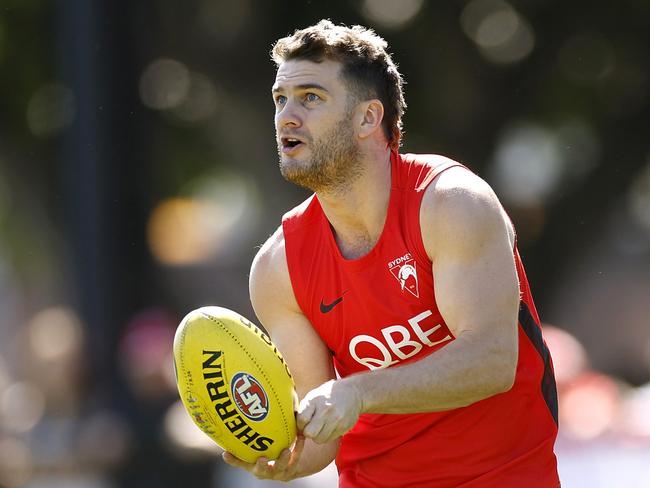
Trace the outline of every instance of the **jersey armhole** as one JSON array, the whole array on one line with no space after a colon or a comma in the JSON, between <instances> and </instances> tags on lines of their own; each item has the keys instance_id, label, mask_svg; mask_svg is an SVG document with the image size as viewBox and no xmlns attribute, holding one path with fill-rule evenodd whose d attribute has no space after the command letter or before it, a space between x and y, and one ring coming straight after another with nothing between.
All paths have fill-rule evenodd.
<instances>
[{"instance_id":1,"label":"jersey armhole","mask_svg":"<svg viewBox=\"0 0 650 488\"><path fill-rule=\"evenodd\" d=\"M295 300L303 314L308 318L307 307L304 299L304 295L299 291L305 287L298 270L299 268L294 261L299 259L297 252L293 252L290 236L292 232L291 228L283 218L282 225L285 244L284 249L292 292L293 292Z\"/></svg>"},{"instance_id":2,"label":"jersey armhole","mask_svg":"<svg viewBox=\"0 0 650 488\"><path fill-rule=\"evenodd\" d=\"M442 164L432 169L415 188L410 195L411 202L408 206L408 213L407 220L409 228L408 233L411 243L414 247L414 251L418 262L431 266L432 262L427 253L424 244L422 236L422 231L420 223L420 216L422 201L425 193L430 184L441 174L445 171L453 167L460 167L471 171L460 163L451 161Z\"/></svg>"}]
</instances>

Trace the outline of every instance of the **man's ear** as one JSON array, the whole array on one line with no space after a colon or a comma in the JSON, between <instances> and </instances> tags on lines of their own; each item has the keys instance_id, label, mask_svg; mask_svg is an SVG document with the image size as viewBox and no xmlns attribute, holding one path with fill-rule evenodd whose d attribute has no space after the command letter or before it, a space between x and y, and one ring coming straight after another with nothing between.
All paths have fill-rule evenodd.
<instances>
[{"instance_id":1,"label":"man's ear","mask_svg":"<svg viewBox=\"0 0 650 488\"><path fill-rule=\"evenodd\" d=\"M359 138L364 139L380 130L384 115L384 108L382 102L376 98L362 102L359 106L360 114L359 118L360 122L358 127L359 131Z\"/></svg>"}]
</instances>

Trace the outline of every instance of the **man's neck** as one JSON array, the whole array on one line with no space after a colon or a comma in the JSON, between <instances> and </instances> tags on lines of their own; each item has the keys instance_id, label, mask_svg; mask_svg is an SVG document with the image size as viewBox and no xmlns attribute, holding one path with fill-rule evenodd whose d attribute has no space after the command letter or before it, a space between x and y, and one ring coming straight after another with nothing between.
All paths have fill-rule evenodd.
<instances>
[{"instance_id":1,"label":"man's neck","mask_svg":"<svg viewBox=\"0 0 650 488\"><path fill-rule=\"evenodd\" d=\"M363 174L348 186L331 192L316 192L322 208L331 225L338 246L343 256L349 259L359 258L368 253L378 241L384 227L390 198L391 178L390 150L383 150L366 157Z\"/></svg>"}]
</instances>

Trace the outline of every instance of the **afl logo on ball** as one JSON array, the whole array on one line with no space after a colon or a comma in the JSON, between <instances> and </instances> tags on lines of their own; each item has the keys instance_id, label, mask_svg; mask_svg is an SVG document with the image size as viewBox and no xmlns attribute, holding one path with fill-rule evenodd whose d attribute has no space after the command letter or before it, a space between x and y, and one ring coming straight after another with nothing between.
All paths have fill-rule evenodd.
<instances>
[{"instance_id":1,"label":"afl logo on ball","mask_svg":"<svg viewBox=\"0 0 650 488\"><path fill-rule=\"evenodd\" d=\"M231 379L231 390L233 398L238 408L244 416L253 421L261 421L267 416L269 404L267 395L259 382L250 374L243 372L239 372Z\"/></svg>"}]
</instances>

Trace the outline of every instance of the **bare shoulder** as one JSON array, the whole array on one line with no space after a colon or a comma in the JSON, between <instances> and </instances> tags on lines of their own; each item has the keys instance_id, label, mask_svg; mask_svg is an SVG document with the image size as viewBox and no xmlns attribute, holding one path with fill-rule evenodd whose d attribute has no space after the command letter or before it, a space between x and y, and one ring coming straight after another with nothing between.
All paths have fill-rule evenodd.
<instances>
[{"instance_id":1,"label":"bare shoulder","mask_svg":"<svg viewBox=\"0 0 650 488\"><path fill-rule=\"evenodd\" d=\"M288 276L288 269L286 261L284 233L283 235L282 226L279 226L276 230L262 245L258 251L252 263L251 270L251 277L255 276L256 279L262 279L277 278L285 272Z\"/></svg>"},{"instance_id":2,"label":"bare shoulder","mask_svg":"<svg viewBox=\"0 0 650 488\"><path fill-rule=\"evenodd\" d=\"M483 239L502 238L512 248L514 244L514 231L511 223L497 196L488 183L467 169L460 167L453 167L440 174L425 191L420 212L420 221L425 247L431 258L437 248L447 245L455 247L460 251L469 247L472 242L480 245Z\"/></svg>"},{"instance_id":3,"label":"bare shoulder","mask_svg":"<svg viewBox=\"0 0 650 488\"><path fill-rule=\"evenodd\" d=\"M286 258L284 236L281 225L266 241L260 248L252 262L249 280L249 290L252 304L258 317L264 322L267 318L271 319L274 314L299 311L293 292Z\"/></svg>"}]
</instances>

